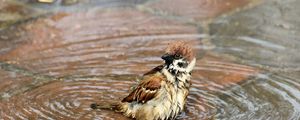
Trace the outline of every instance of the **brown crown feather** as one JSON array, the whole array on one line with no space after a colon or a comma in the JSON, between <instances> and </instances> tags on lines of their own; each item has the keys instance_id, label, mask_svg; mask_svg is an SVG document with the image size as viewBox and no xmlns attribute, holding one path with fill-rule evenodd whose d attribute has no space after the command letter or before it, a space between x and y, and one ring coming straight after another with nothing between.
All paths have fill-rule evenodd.
<instances>
[{"instance_id":1,"label":"brown crown feather","mask_svg":"<svg viewBox=\"0 0 300 120\"><path fill-rule=\"evenodd\" d=\"M195 56L192 46L187 43L189 42L180 41L175 42L170 44L169 45L166 50L166 53L173 55L177 54L180 55L181 55L189 61L193 61L192 60Z\"/></svg>"}]
</instances>

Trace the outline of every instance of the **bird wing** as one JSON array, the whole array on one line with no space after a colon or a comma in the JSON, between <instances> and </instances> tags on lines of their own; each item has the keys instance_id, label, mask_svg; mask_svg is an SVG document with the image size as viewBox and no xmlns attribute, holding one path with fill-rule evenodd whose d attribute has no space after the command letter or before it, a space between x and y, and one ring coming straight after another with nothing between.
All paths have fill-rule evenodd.
<instances>
[{"instance_id":1,"label":"bird wing","mask_svg":"<svg viewBox=\"0 0 300 120\"><path fill-rule=\"evenodd\" d=\"M145 103L150 100L154 98L157 94L157 93L161 87L161 84L164 78L162 75L155 75L157 74L150 76L146 77L143 81L142 79L141 82L137 87L136 89L132 91L129 95L122 100L122 102L131 102L135 101L139 103Z\"/></svg>"},{"instance_id":2,"label":"bird wing","mask_svg":"<svg viewBox=\"0 0 300 120\"><path fill-rule=\"evenodd\" d=\"M154 74L162 70L163 69L163 65L160 65L152 69L143 75L144 76Z\"/></svg>"}]
</instances>

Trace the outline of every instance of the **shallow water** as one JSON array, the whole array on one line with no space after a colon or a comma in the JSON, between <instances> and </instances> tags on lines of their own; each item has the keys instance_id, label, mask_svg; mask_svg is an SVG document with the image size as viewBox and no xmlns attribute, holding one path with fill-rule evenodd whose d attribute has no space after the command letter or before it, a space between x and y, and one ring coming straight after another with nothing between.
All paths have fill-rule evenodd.
<instances>
[{"instance_id":1,"label":"shallow water","mask_svg":"<svg viewBox=\"0 0 300 120\"><path fill-rule=\"evenodd\" d=\"M298 51L300 47L298 34L300 30L299 18L296 6L300 5L296 0L279 1L273 0L262 1L214 0L192 0L186 3L179 0L173 1L171 5L167 5L170 1L166 0L148 1L138 0L116 1L97 1L89 0L66 6L60 5L61 0L51 4L46 4L27 2L25 8L34 8L41 16L30 16L20 20L11 26L0 31L0 109L0 119L110 119L114 120L127 119L120 114L107 110L91 110L88 105L95 102L106 103L118 101L127 95L130 88L148 70L162 63L160 57L168 43L178 40L185 40L194 43L198 61L192 75L192 86L185 109L176 119L223 119L227 120L248 119L296 120L300 118L300 68ZM185 3L189 4L189 8L179 6Z\"/></svg>"}]
</instances>

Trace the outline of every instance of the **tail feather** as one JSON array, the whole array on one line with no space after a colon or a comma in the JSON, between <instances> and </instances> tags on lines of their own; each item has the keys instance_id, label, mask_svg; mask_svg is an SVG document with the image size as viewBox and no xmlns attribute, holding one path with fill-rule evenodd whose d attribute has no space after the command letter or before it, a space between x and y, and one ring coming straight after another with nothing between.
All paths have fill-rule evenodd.
<instances>
[{"instance_id":1,"label":"tail feather","mask_svg":"<svg viewBox=\"0 0 300 120\"><path fill-rule=\"evenodd\" d=\"M98 103L93 103L89 106L93 109L102 109L111 110L118 111L119 110L119 106L121 106L117 103L102 103L104 104Z\"/></svg>"}]
</instances>

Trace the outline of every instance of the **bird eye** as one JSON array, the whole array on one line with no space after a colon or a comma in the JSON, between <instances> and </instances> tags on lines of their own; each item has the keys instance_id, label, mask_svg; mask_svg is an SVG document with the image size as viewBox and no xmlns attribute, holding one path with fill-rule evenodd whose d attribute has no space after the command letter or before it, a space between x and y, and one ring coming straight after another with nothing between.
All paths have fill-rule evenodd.
<instances>
[{"instance_id":1,"label":"bird eye","mask_svg":"<svg viewBox=\"0 0 300 120\"><path fill-rule=\"evenodd\" d=\"M181 56L179 54L175 54L174 57L175 59L179 59Z\"/></svg>"}]
</instances>

